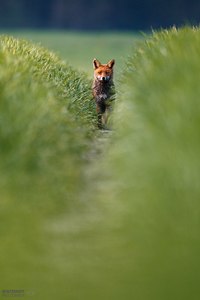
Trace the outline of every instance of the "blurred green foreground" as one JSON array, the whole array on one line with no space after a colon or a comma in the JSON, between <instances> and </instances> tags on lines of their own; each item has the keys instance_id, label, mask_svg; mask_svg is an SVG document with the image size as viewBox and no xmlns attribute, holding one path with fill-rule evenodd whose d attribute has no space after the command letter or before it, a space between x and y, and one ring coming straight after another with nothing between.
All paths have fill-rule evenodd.
<instances>
[{"instance_id":1,"label":"blurred green foreground","mask_svg":"<svg viewBox=\"0 0 200 300\"><path fill-rule=\"evenodd\" d=\"M120 80L116 104L112 119L113 131L105 139L105 133L97 132L95 111L90 90L91 83L84 74L76 71L47 50L24 41L2 36L0 42L0 186L1 190L0 209L0 232L1 236L0 257L0 297L14 297L21 290L19 297L41 299L67 299L74 300L85 299L168 300L199 299L200 261L200 240L199 236L200 220L200 162L199 158L200 148L200 84L200 32L198 28L172 29L168 31L161 31L137 45L137 49L127 54L127 60Z\"/></svg>"}]
</instances>

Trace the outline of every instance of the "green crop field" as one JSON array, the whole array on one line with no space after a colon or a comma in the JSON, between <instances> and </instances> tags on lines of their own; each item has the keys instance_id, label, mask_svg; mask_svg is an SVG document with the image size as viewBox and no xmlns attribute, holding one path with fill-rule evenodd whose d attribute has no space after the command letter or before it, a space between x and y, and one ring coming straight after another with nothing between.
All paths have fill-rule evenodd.
<instances>
[{"instance_id":1,"label":"green crop field","mask_svg":"<svg viewBox=\"0 0 200 300\"><path fill-rule=\"evenodd\" d=\"M116 300L178 300L199 299L200 240L199 236L200 220L200 162L199 158L200 148L199 132L200 128L199 82L200 72L200 30L196 28L171 29L155 33L142 39L138 36L129 34L102 35L54 33L52 37L50 33L19 32L14 34L17 38L0 36L0 186L1 190L0 207L0 235L1 239L0 254L0 298L15 296L18 290L25 299ZM116 58L117 86L117 98L112 117L112 131L99 131L96 126L95 108L91 95L91 81L90 72L93 55L103 60ZM17 37L23 37L36 43L28 42ZM44 48L37 45L39 41ZM59 53L60 58L54 52Z\"/></svg>"}]
</instances>

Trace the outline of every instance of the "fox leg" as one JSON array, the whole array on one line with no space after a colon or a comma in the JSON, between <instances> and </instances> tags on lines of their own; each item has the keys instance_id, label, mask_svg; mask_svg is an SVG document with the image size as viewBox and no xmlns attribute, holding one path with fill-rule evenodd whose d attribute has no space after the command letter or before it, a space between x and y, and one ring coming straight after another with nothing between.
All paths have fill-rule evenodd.
<instances>
[{"instance_id":1,"label":"fox leg","mask_svg":"<svg viewBox=\"0 0 200 300\"><path fill-rule=\"evenodd\" d=\"M107 110L102 114L101 118L102 122L102 126L105 127L107 123L108 117Z\"/></svg>"},{"instance_id":2,"label":"fox leg","mask_svg":"<svg viewBox=\"0 0 200 300\"><path fill-rule=\"evenodd\" d=\"M98 113L98 117L97 124L99 129L103 129L102 116L102 114L100 113Z\"/></svg>"},{"instance_id":3,"label":"fox leg","mask_svg":"<svg viewBox=\"0 0 200 300\"><path fill-rule=\"evenodd\" d=\"M102 115L102 124L105 129L108 121L108 119L110 115L110 113L112 109L110 105L106 105L106 107L105 111Z\"/></svg>"},{"instance_id":4,"label":"fox leg","mask_svg":"<svg viewBox=\"0 0 200 300\"><path fill-rule=\"evenodd\" d=\"M99 129L104 129L105 123L105 117L104 117L106 109L105 104L101 103L97 103L96 109L98 118L98 122L97 124Z\"/></svg>"}]
</instances>

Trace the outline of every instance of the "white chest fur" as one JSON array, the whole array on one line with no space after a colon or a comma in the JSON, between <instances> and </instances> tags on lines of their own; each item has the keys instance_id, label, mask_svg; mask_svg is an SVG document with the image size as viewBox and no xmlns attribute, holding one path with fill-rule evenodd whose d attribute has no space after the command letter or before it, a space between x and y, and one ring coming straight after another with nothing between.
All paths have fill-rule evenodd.
<instances>
[{"instance_id":1,"label":"white chest fur","mask_svg":"<svg viewBox=\"0 0 200 300\"><path fill-rule=\"evenodd\" d=\"M104 99L108 98L107 97L107 95L105 94L101 94L100 93L99 98Z\"/></svg>"}]
</instances>

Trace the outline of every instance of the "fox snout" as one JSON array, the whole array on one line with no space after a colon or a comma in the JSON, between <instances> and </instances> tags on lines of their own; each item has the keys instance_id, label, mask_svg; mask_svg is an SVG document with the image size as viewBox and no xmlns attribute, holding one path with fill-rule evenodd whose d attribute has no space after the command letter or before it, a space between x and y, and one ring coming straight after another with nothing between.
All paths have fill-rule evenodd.
<instances>
[{"instance_id":1,"label":"fox snout","mask_svg":"<svg viewBox=\"0 0 200 300\"><path fill-rule=\"evenodd\" d=\"M101 81L106 82L110 80L110 76L101 76L99 75L98 74L97 79Z\"/></svg>"}]
</instances>

